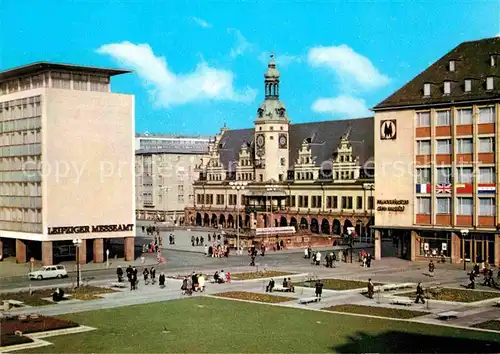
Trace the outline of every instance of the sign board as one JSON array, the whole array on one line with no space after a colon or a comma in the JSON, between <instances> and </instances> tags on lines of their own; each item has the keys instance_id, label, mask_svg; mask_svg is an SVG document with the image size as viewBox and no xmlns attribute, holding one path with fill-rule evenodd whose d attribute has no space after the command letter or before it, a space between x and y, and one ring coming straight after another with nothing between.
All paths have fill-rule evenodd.
<instances>
[{"instance_id":1,"label":"sign board","mask_svg":"<svg viewBox=\"0 0 500 354\"><path fill-rule=\"evenodd\" d=\"M447 243L442 243L442 251L447 251Z\"/></svg>"},{"instance_id":2,"label":"sign board","mask_svg":"<svg viewBox=\"0 0 500 354\"><path fill-rule=\"evenodd\" d=\"M399 212L403 212L405 211L405 207L409 204L409 200L395 199L391 200L377 200L377 211Z\"/></svg>"},{"instance_id":3,"label":"sign board","mask_svg":"<svg viewBox=\"0 0 500 354\"><path fill-rule=\"evenodd\" d=\"M424 250L427 251L429 250L429 244L428 243L424 243Z\"/></svg>"},{"instance_id":4,"label":"sign board","mask_svg":"<svg viewBox=\"0 0 500 354\"><path fill-rule=\"evenodd\" d=\"M287 226L285 227L278 227L258 228L256 230L256 235L277 234L292 234L296 233L296 231L295 227L291 226Z\"/></svg>"},{"instance_id":5,"label":"sign board","mask_svg":"<svg viewBox=\"0 0 500 354\"><path fill-rule=\"evenodd\" d=\"M134 224L114 224L110 225L95 225L91 226L87 225L73 226L48 227L47 232L48 235L71 234L97 233L114 232L134 231Z\"/></svg>"},{"instance_id":6,"label":"sign board","mask_svg":"<svg viewBox=\"0 0 500 354\"><path fill-rule=\"evenodd\" d=\"M383 140L395 140L397 135L396 120L394 119L392 120L382 120L380 126L380 139Z\"/></svg>"}]
</instances>

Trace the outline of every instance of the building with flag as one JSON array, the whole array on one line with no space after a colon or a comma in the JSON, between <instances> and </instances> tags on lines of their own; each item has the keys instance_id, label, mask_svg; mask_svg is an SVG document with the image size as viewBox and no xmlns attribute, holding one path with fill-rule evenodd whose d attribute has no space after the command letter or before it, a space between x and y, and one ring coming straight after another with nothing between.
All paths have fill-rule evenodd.
<instances>
[{"instance_id":1,"label":"building with flag","mask_svg":"<svg viewBox=\"0 0 500 354\"><path fill-rule=\"evenodd\" d=\"M398 251L400 256L411 260L445 256L452 264L464 261L500 264L500 217L498 207L500 180L497 171L500 164L500 149L496 142L500 137L500 37L462 43L431 65L393 94L375 107L375 189L376 204L375 219L376 239L386 235L398 240ZM381 256L378 246L376 253L377 258Z\"/></svg>"}]
</instances>

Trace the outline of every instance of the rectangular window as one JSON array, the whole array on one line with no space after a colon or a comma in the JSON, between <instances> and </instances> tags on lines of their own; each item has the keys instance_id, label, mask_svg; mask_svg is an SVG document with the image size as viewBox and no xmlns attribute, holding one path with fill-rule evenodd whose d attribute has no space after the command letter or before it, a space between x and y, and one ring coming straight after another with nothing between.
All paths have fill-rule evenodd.
<instances>
[{"instance_id":1,"label":"rectangular window","mask_svg":"<svg viewBox=\"0 0 500 354\"><path fill-rule=\"evenodd\" d=\"M457 139L456 144L456 152L459 154L472 154L473 150L473 140L469 138L465 138L467 139Z\"/></svg>"},{"instance_id":2,"label":"rectangular window","mask_svg":"<svg viewBox=\"0 0 500 354\"><path fill-rule=\"evenodd\" d=\"M447 184L451 183L451 168L437 168L436 179L436 183L439 184Z\"/></svg>"},{"instance_id":3,"label":"rectangular window","mask_svg":"<svg viewBox=\"0 0 500 354\"><path fill-rule=\"evenodd\" d=\"M429 127L430 125L430 112L418 112L417 115L417 127Z\"/></svg>"},{"instance_id":4,"label":"rectangular window","mask_svg":"<svg viewBox=\"0 0 500 354\"><path fill-rule=\"evenodd\" d=\"M339 197L335 196L332 199L332 208L334 209L338 209L338 198Z\"/></svg>"},{"instance_id":5,"label":"rectangular window","mask_svg":"<svg viewBox=\"0 0 500 354\"><path fill-rule=\"evenodd\" d=\"M472 198L462 197L463 198L459 198L461 197L457 198L457 215L463 215L467 216L472 215L473 207L473 202Z\"/></svg>"},{"instance_id":6,"label":"rectangular window","mask_svg":"<svg viewBox=\"0 0 500 354\"><path fill-rule=\"evenodd\" d=\"M486 138L479 138L479 152L482 153L490 153L494 152L494 139L493 137L490 137Z\"/></svg>"},{"instance_id":7,"label":"rectangular window","mask_svg":"<svg viewBox=\"0 0 500 354\"><path fill-rule=\"evenodd\" d=\"M495 169L492 167L480 167L479 170L479 183L490 184L491 184L495 183Z\"/></svg>"},{"instance_id":8,"label":"rectangular window","mask_svg":"<svg viewBox=\"0 0 500 354\"><path fill-rule=\"evenodd\" d=\"M479 108L479 122L477 123L481 124L494 123L495 121L495 111L494 107L482 107L484 108Z\"/></svg>"},{"instance_id":9,"label":"rectangular window","mask_svg":"<svg viewBox=\"0 0 500 354\"><path fill-rule=\"evenodd\" d=\"M457 183L462 184L460 183L465 183L469 184L473 183L473 171L472 167L459 167L461 168L457 168Z\"/></svg>"},{"instance_id":10,"label":"rectangular window","mask_svg":"<svg viewBox=\"0 0 500 354\"><path fill-rule=\"evenodd\" d=\"M356 209L362 209L363 207L363 200L362 196L357 196L356 201Z\"/></svg>"},{"instance_id":11,"label":"rectangular window","mask_svg":"<svg viewBox=\"0 0 500 354\"><path fill-rule=\"evenodd\" d=\"M455 70L455 62L454 60L450 60L449 63L449 70L450 72L454 72Z\"/></svg>"},{"instance_id":12,"label":"rectangular window","mask_svg":"<svg viewBox=\"0 0 500 354\"><path fill-rule=\"evenodd\" d=\"M429 83L425 83L424 86L424 96L430 96L430 85Z\"/></svg>"},{"instance_id":13,"label":"rectangular window","mask_svg":"<svg viewBox=\"0 0 500 354\"><path fill-rule=\"evenodd\" d=\"M417 154L420 155L430 155L431 153L431 144L430 140L421 140L417 141Z\"/></svg>"},{"instance_id":14,"label":"rectangular window","mask_svg":"<svg viewBox=\"0 0 500 354\"><path fill-rule=\"evenodd\" d=\"M368 199L368 208L369 210L373 210L374 208L374 198L373 196L369 196Z\"/></svg>"},{"instance_id":15,"label":"rectangular window","mask_svg":"<svg viewBox=\"0 0 500 354\"><path fill-rule=\"evenodd\" d=\"M436 140L436 153L439 154L451 154L451 140L447 139L439 139L441 140Z\"/></svg>"},{"instance_id":16,"label":"rectangular window","mask_svg":"<svg viewBox=\"0 0 500 354\"><path fill-rule=\"evenodd\" d=\"M495 198L479 198L479 215L484 216L495 216L496 212Z\"/></svg>"},{"instance_id":17,"label":"rectangular window","mask_svg":"<svg viewBox=\"0 0 500 354\"><path fill-rule=\"evenodd\" d=\"M303 207L308 207L309 203L309 197L307 196L303 196Z\"/></svg>"},{"instance_id":18,"label":"rectangular window","mask_svg":"<svg viewBox=\"0 0 500 354\"><path fill-rule=\"evenodd\" d=\"M430 214L431 212L431 207L430 209L431 203L431 198L429 197L417 197L417 214Z\"/></svg>"},{"instance_id":19,"label":"rectangular window","mask_svg":"<svg viewBox=\"0 0 500 354\"><path fill-rule=\"evenodd\" d=\"M437 214L450 214L451 209L451 205L450 198L437 198L436 201L436 208Z\"/></svg>"},{"instance_id":20,"label":"rectangular window","mask_svg":"<svg viewBox=\"0 0 500 354\"><path fill-rule=\"evenodd\" d=\"M431 169L429 168L417 168L417 183L420 184L430 184L431 182Z\"/></svg>"},{"instance_id":21,"label":"rectangular window","mask_svg":"<svg viewBox=\"0 0 500 354\"><path fill-rule=\"evenodd\" d=\"M469 92L471 91L472 81L471 79L466 79L464 83L464 90L465 92Z\"/></svg>"},{"instance_id":22,"label":"rectangular window","mask_svg":"<svg viewBox=\"0 0 500 354\"><path fill-rule=\"evenodd\" d=\"M291 207L295 207L296 205L296 197L294 196L290 196L290 205Z\"/></svg>"},{"instance_id":23,"label":"rectangular window","mask_svg":"<svg viewBox=\"0 0 500 354\"><path fill-rule=\"evenodd\" d=\"M180 204L184 203L184 195L178 195L178 199L177 197L178 201L177 199L178 203L180 203Z\"/></svg>"},{"instance_id":24,"label":"rectangular window","mask_svg":"<svg viewBox=\"0 0 500 354\"><path fill-rule=\"evenodd\" d=\"M447 81L444 82L444 88L443 86L444 92L445 95L449 95L451 91L451 82Z\"/></svg>"},{"instance_id":25,"label":"rectangular window","mask_svg":"<svg viewBox=\"0 0 500 354\"><path fill-rule=\"evenodd\" d=\"M486 89L489 90L493 90L494 88L494 78L492 77L487 77L486 82Z\"/></svg>"},{"instance_id":26,"label":"rectangular window","mask_svg":"<svg viewBox=\"0 0 500 354\"><path fill-rule=\"evenodd\" d=\"M457 118L456 116L457 125L468 125L472 124L472 109L458 109L457 112Z\"/></svg>"},{"instance_id":27,"label":"rectangular window","mask_svg":"<svg viewBox=\"0 0 500 354\"><path fill-rule=\"evenodd\" d=\"M327 196L326 203L326 207L327 209L331 209L332 207L332 198L331 196Z\"/></svg>"},{"instance_id":28,"label":"rectangular window","mask_svg":"<svg viewBox=\"0 0 500 354\"><path fill-rule=\"evenodd\" d=\"M347 209L347 197L343 196L341 200L341 205L342 209Z\"/></svg>"}]
</instances>

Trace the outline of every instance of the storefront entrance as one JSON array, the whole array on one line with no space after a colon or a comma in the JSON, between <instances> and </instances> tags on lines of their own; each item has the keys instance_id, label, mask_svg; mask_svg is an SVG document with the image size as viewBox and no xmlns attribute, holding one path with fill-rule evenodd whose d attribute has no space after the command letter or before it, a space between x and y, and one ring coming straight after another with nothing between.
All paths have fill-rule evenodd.
<instances>
[{"instance_id":1,"label":"storefront entrance","mask_svg":"<svg viewBox=\"0 0 500 354\"><path fill-rule=\"evenodd\" d=\"M463 255L465 251L465 261L475 263L479 263L486 262L484 263L494 264L494 234L481 234L471 233L466 236L462 243L463 246L460 253L461 261L463 261Z\"/></svg>"}]
</instances>

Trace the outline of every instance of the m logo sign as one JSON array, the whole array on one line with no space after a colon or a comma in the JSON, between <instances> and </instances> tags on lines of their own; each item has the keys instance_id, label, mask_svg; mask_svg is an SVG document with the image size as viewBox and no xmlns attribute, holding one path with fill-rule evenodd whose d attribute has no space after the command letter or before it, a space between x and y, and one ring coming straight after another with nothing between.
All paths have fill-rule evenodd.
<instances>
[{"instance_id":1,"label":"m logo sign","mask_svg":"<svg viewBox=\"0 0 500 354\"><path fill-rule=\"evenodd\" d=\"M395 140L397 131L396 126L396 120L383 120L382 122L381 120L380 131L380 136L381 140Z\"/></svg>"}]
</instances>

